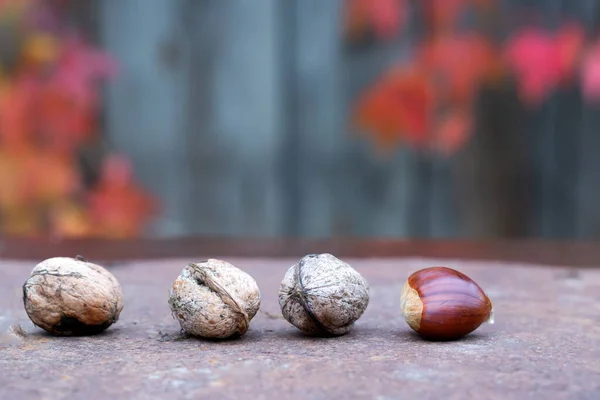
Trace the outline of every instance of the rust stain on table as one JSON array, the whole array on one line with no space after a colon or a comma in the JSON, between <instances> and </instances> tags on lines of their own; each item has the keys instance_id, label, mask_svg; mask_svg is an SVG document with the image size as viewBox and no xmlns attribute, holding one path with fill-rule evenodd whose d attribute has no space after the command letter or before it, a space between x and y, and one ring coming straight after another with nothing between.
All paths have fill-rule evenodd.
<instances>
[{"instance_id":1,"label":"rust stain on table","mask_svg":"<svg viewBox=\"0 0 600 400\"><path fill-rule=\"evenodd\" d=\"M277 295L280 280L295 259L251 259L227 258L230 262L252 274L259 284L263 299L261 309L251 323L248 333L240 339L220 342L180 337L178 323L171 317L167 301L170 284L189 260L177 259L114 264L109 268L121 281L125 294L125 306L119 322L103 334L91 337L55 338L34 327L27 319L21 303L21 286L35 263L0 260L0 398L97 399L203 398L372 399L526 399L600 399L600 270L591 268L581 270L506 263L409 258L395 259L346 259L370 281L371 301L366 312L348 336L326 339L305 337L280 317ZM423 267L441 264L456 268L468 274L482 286L494 303L496 324L484 326L461 341L441 343L422 341L403 321L399 311L399 297L402 284L410 273ZM20 324L27 333L25 339L8 331L11 324Z\"/></svg>"}]
</instances>

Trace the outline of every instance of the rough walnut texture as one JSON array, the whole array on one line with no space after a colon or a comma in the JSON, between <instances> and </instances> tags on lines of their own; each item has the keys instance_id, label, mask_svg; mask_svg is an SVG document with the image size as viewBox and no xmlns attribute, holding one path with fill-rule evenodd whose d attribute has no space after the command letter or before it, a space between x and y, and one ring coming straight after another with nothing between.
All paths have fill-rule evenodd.
<instances>
[{"instance_id":1,"label":"rough walnut texture","mask_svg":"<svg viewBox=\"0 0 600 400\"><path fill-rule=\"evenodd\" d=\"M56 257L45 260L36 266L23 286L23 299L26 312L33 323L43 329L53 334L62 336L95 334L104 330L117 321L123 307L123 294L121 286L115 277L105 269L97 265L87 262L81 258Z\"/></svg>"},{"instance_id":2,"label":"rough walnut texture","mask_svg":"<svg viewBox=\"0 0 600 400\"><path fill-rule=\"evenodd\" d=\"M306 255L301 261L288 270L281 284L279 296L279 302L284 318L305 333L313 335L342 335L348 333L354 322L359 319L369 304L369 289L367 281L355 270L349 265L330 254Z\"/></svg>"},{"instance_id":3,"label":"rough walnut texture","mask_svg":"<svg viewBox=\"0 0 600 400\"><path fill-rule=\"evenodd\" d=\"M211 259L198 263L190 264L184 269L174 283L170 294L169 303L173 315L179 322L182 329L188 334L208 338L225 338L242 335L247 331L249 322L256 314L260 306L260 293L256 281L248 274L228 263L220 260Z\"/></svg>"}]
</instances>

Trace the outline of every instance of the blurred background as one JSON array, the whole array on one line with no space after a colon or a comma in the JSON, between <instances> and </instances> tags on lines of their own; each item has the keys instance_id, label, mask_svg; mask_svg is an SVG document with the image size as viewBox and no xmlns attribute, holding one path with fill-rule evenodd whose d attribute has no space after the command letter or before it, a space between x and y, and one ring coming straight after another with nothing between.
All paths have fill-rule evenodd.
<instances>
[{"instance_id":1,"label":"blurred background","mask_svg":"<svg viewBox=\"0 0 600 400\"><path fill-rule=\"evenodd\" d=\"M266 0L240 1L192 0L0 0L0 231L2 235L68 237L161 237L191 235L251 237L477 237L592 238L600 235L600 2L593 0Z\"/></svg>"}]
</instances>

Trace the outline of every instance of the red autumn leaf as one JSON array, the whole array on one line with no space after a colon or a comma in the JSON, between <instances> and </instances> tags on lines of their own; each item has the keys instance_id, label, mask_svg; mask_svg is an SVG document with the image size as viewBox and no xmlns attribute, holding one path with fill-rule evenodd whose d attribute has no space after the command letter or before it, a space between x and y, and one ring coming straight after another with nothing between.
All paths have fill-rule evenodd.
<instances>
[{"instance_id":1,"label":"red autumn leaf","mask_svg":"<svg viewBox=\"0 0 600 400\"><path fill-rule=\"evenodd\" d=\"M112 58L105 53L91 47L78 37L68 37L62 45L61 52L57 65L57 69L53 78L55 84L59 86L65 91L69 93L69 97L85 103L95 101L97 96L95 84L99 83L103 79L114 77L116 73L116 64Z\"/></svg>"},{"instance_id":2,"label":"red autumn leaf","mask_svg":"<svg viewBox=\"0 0 600 400\"><path fill-rule=\"evenodd\" d=\"M434 90L429 76L425 75L421 69L414 67L393 69L383 77L360 100L357 108L356 117L359 126L372 134L380 145L387 146L401 140L408 142L413 145L419 146L425 144L430 128L430 123L434 109Z\"/></svg>"},{"instance_id":3,"label":"red autumn leaf","mask_svg":"<svg viewBox=\"0 0 600 400\"><path fill-rule=\"evenodd\" d=\"M574 24L570 24L563 27L556 35L555 39L557 50L557 54L560 72L559 73L562 80L566 80L570 78L579 63L585 40L585 33L582 27Z\"/></svg>"},{"instance_id":4,"label":"red autumn leaf","mask_svg":"<svg viewBox=\"0 0 600 400\"><path fill-rule=\"evenodd\" d=\"M586 99L595 101L600 100L600 44L598 41L589 49L583 61L582 68L582 81L583 93Z\"/></svg>"},{"instance_id":5,"label":"red autumn leaf","mask_svg":"<svg viewBox=\"0 0 600 400\"><path fill-rule=\"evenodd\" d=\"M114 187L125 187L131 184L133 180L133 170L130 161L122 155L111 155L104 161L102 172L102 178L104 182Z\"/></svg>"},{"instance_id":6,"label":"red autumn leaf","mask_svg":"<svg viewBox=\"0 0 600 400\"><path fill-rule=\"evenodd\" d=\"M68 92L63 91L60 85L54 82L50 82L41 90L38 102L38 134L45 139L46 145L51 147L62 153L71 153L94 134L95 120L97 108L96 100L90 96L86 99L77 99L70 97Z\"/></svg>"},{"instance_id":7,"label":"red autumn leaf","mask_svg":"<svg viewBox=\"0 0 600 400\"><path fill-rule=\"evenodd\" d=\"M483 79L490 75L495 66L493 52L490 44L482 37L470 34L455 36L439 36L424 44L420 50L419 61L423 68L430 69L435 75L437 81L441 83L442 90L446 92L447 100L464 104L471 102L476 89Z\"/></svg>"},{"instance_id":8,"label":"red autumn leaf","mask_svg":"<svg viewBox=\"0 0 600 400\"><path fill-rule=\"evenodd\" d=\"M34 103L36 99L37 89L37 83L32 79L28 77L22 77L13 82L8 82L0 86L0 138L4 146L22 146L30 140L33 132L32 116L31 114Z\"/></svg>"},{"instance_id":9,"label":"red autumn leaf","mask_svg":"<svg viewBox=\"0 0 600 400\"><path fill-rule=\"evenodd\" d=\"M402 128L402 123L400 120L399 115L394 109L394 104L389 99L390 97L389 92L383 83L378 83L373 87L359 99L355 119L358 126L365 130L376 138L376 142L383 147L390 147L394 145L400 140Z\"/></svg>"},{"instance_id":10,"label":"red autumn leaf","mask_svg":"<svg viewBox=\"0 0 600 400\"><path fill-rule=\"evenodd\" d=\"M509 63L515 71L521 96L526 103L533 104L539 104L559 82L562 72L555 41L553 35L535 28L527 28L516 33L508 43L506 51Z\"/></svg>"},{"instance_id":11,"label":"red autumn leaf","mask_svg":"<svg viewBox=\"0 0 600 400\"><path fill-rule=\"evenodd\" d=\"M378 37L382 39L389 39L394 37L399 31L404 21L406 4L405 5L405 0L373 0L368 1L370 18L372 22L374 30Z\"/></svg>"},{"instance_id":12,"label":"red autumn leaf","mask_svg":"<svg viewBox=\"0 0 600 400\"><path fill-rule=\"evenodd\" d=\"M519 90L523 99L530 104L539 104L548 94L554 88L562 82L568 81L577 65L585 38L582 28L576 25L567 25L559 30L555 35L535 28L526 28L515 34L512 39L508 42L506 52L508 60L515 72L519 86Z\"/></svg>"},{"instance_id":13,"label":"red autumn leaf","mask_svg":"<svg viewBox=\"0 0 600 400\"><path fill-rule=\"evenodd\" d=\"M75 37L67 39L62 45L61 53L54 73L47 82L41 92L38 106L39 110L39 132L45 139L47 144L61 152L71 152L94 134L95 118L99 101L97 86L100 80L114 76L116 70L113 60L105 54L90 47L81 40Z\"/></svg>"},{"instance_id":14,"label":"red autumn leaf","mask_svg":"<svg viewBox=\"0 0 600 400\"><path fill-rule=\"evenodd\" d=\"M100 100L99 85L116 73L115 63L108 55L73 35L66 34L61 15L67 9L55 6L65 1L19 0L0 0L0 20L6 30L18 31L18 35L9 34L6 39L14 42L8 43L16 61L9 74L0 75L0 231L8 234L33 235L48 233L60 237L76 237L94 235L113 237L140 235L144 223L155 208L153 200L135 184L128 162L113 157L108 159L99 184L88 193L81 193L79 170L75 161L78 149L92 138L97 128L97 117Z\"/></svg>"}]
</instances>

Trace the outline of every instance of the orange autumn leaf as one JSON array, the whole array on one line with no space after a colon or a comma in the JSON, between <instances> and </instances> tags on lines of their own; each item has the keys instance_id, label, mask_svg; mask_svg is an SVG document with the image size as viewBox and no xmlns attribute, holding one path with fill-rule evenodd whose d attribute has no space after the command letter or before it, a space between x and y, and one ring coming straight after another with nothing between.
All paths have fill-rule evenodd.
<instances>
[{"instance_id":1,"label":"orange autumn leaf","mask_svg":"<svg viewBox=\"0 0 600 400\"><path fill-rule=\"evenodd\" d=\"M27 63L30 63L36 65L49 63L56 60L58 56L59 44L56 37L52 35L44 33L34 33L27 37L21 51L21 55Z\"/></svg>"},{"instance_id":2,"label":"orange autumn leaf","mask_svg":"<svg viewBox=\"0 0 600 400\"><path fill-rule=\"evenodd\" d=\"M421 69L411 67L393 69L382 77L358 102L356 114L356 124L373 136L378 144L385 146L393 145L401 140L417 146L426 143L435 104L434 89L429 76L425 75Z\"/></svg>"},{"instance_id":3,"label":"orange autumn leaf","mask_svg":"<svg viewBox=\"0 0 600 400\"><path fill-rule=\"evenodd\" d=\"M18 147L22 146L30 140L33 132L32 110L36 97L36 85L34 81L28 77L24 77L12 82L6 82L0 85L0 139L4 146L14 146Z\"/></svg>"},{"instance_id":4,"label":"orange autumn leaf","mask_svg":"<svg viewBox=\"0 0 600 400\"><path fill-rule=\"evenodd\" d=\"M27 168L28 180L30 187L30 191L34 193L35 198L40 202L51 202L66 198L75 192L79 188L80 178L74 160L59 153L47 151L37 151L33 157Z\"/></svg>"},{"instance_id":5,"label":"orange autumn leaf","mask_svg":"<svg viewBox=\"0 0 600 400\"><path fill-rule=\"evenodd\" d=\"M111 173L105 172L98 186L89 192L82 185L77 157L82 146L90 145L98 130L97 119L101 96L99 90L102 83L116 73L116 64L107 54L83 40L72 30L61 29L63 8L57 0L50 2L39 0L0 0L0 20L9 52L10 69L0 65L0 232L17 235L32 235L49 234L60 237L103 236L114 237L139 235L149 215L151 198L136 185L131 174L121 174L121 182ZM113 158L109 158L108 165L116 165Z\"/></svg>"},{"instance_id":6,"label":"orange autumn leaf","mask_svg":"<svg viewBox=\"0 0 600 400\"><path fill-rule=\"evenodd\" d=\"M8 151L5 149L0 149L0 182L2 186L0 193L0 210L9 210L21 204L26 200L28 193L28 183L26 179L25 167L29 160L27 152L15 151Z\"/></svg>"},{"instance_id":7,"label":"orange autumn leaf","mask_svg":"<svg viewBox=\"0 0 600 400\"><path fill-rule=\"evenodd\" d=\"M25 147L18 149L11 149L0 153L0 178L3 184L3 188L0 192L0 207L9 208L25 203L42 205L69 196L79 187L79 175L71 160L65 158L59 154L46 151L31 147Z\"/></svg>"},{"instance_id":8,"label":"orange autumn leaf","mask_svg":"<svg viewBox=\"0 0 600 400\"><path fill-rule=\"evenodd\" d=\"M355 122L358 127L367 131L367 133L374 136L377 143L383 147L391 147L401 140L402 122L400 121L399 114L395 111L393 102L389 100L390 96L383 84L377 84L359 100L356 113Z\"/></svg>"},{"instance_id":9,"label":"orange autumn leaf","mask_svg":"<svg viewBox=\"0 0 600 400\"><path fill-rule=\"evenodd\" d=\"M60 238L75 238L88 236L92 233L92 229L88 213L83 207L73 202L67 201L57 203L49 210L50 233L53 237Z\"/></svg>"},{"instance_id":10,"label":"orange autumn leaf","mask_svg":"<svg viewBox=\"0 0 600 400\"><path fill-rule=\"evenodd\" d=\"M91 220L94 234L109 237L117 238L134 237L139 235L143 228L143 224L156 209L156 204L150 196L133 182L133 177L131 165L125 158L112 155L105 161L100 181L89 195L88 200Z\"/></svg>"},{"instance_id":11,"label":"orange autumn leaf","mask_svg":"<svg viewBox=\"0 0 600 400\"><path fill-rule=\"evenodd\" d=\"M420 50L419 59L420 64L434 73L441 86L441 90L446 92L447 100L461 104L466 104L470 103L476 90L483 80L491 77L497 69L498 60L494 56L494 52L491 45L482 37L472 34L464 34L457 36L438 36L429 41L424 43Z\"/></svg>"}]
</instances>

